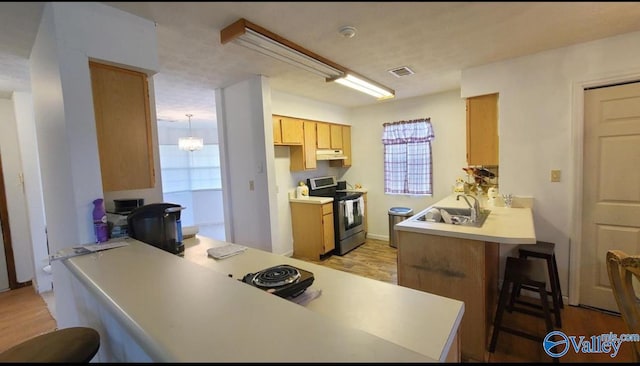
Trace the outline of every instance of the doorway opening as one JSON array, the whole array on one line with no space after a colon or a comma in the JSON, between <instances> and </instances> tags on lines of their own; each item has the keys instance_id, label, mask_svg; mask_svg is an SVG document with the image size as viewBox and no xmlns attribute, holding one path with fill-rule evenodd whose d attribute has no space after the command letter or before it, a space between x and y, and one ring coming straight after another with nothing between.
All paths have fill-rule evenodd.
<instances>
[{"instance_id":1,"label":"doorway opening","mask_svg":"<svg viewBox=\"0 0 640 366\"><path fill-rule=\"evenodd\" d=\"M164 202L179 204L185 208L180 216L184 233L190 227L194 227L200 235L224 241L225 235L222 185L217 125L214 120L199 117L194 113L191 119L192 129L188 125L186 116L181 119L170 119L158 118L158 137L163 197ZM179 138L191 135L203 138L204 142L202 149L191 151L181 150L178 146Z\"/></svg>"}]
</instances>

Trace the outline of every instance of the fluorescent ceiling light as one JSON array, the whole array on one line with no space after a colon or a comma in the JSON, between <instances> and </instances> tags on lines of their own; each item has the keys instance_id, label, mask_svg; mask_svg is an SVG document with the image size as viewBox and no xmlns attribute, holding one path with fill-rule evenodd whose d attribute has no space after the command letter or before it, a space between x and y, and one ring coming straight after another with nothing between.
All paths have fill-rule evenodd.
<instances>
[{"instance_id":1,"label":"fluorescent ceiling light","mask_svg":"<svg viewBox=\"0 0 640 366\"><path fill-rule=\"evenodd\" d=\"M385 87L378 85L371 81L366 80L362 77L353 75L352 73L349 73L344 76L332 79L327 81L333 81L345 86L355 89L378 98L380 100L384 99L393 98L395 95L394 91Z\"/></svg>"},{"instance_id":2,"label":"fluorescent ceiling light","mask_svg":"<svg viewBox=\"0 0 640 366\"><path fill-rule=\"evenodd\" d=\"M323 77L328 81L334 81L381 99L394 97L395 91L361 77L357 77L347 69L304 48L244 19L240 19L220 31L221 44L232 42L257 51L263 54L288 63Z\"/></svg>"},{"instance_id":3,"label":"fluorescent ceiling light","mask_svg":"<svg viewBox=\"0 0 640 366\"><path fill-rule=\"evenodd\" d=\"M288 48L279 43L256 32L248 28L244 36L235 39L234 42L238 44L255 50L266 55L288 63L292 65L326 78L331 78L342 75L343 72L335 68L325 64L297 50Z\"/></svg>"}]
</instances>

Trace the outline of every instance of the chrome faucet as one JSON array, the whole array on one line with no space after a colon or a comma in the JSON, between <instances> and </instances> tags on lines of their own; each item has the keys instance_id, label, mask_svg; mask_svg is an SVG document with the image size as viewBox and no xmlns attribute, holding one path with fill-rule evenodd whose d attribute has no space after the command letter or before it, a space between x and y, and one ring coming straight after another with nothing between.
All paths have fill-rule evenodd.
<instances>
[{"instance_id":1,"label":"chrome faucet","mask_svg":"<svg viewBox=\"0 0 640 366\"><path fill-rule=\"evenodd\" d=\"M460 197L464 198L470 209L471 215L471 220L473 223L477 222L478 214L480 211L479 202L477 198L471 195L457 195L456 201L457 199L458 201ZM474 204L472 205L469 201L467 197L470 197L474 199Z\"/></svg>"}]
</instances>

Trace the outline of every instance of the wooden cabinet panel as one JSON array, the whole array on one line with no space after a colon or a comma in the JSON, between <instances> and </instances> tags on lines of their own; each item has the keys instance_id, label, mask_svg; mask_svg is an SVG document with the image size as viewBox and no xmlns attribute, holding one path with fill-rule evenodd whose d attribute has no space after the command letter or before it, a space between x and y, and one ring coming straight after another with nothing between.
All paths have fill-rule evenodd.
<instances>
[{"instance_id":1,"label":"wooden cabinet panel","mask_svg":"<svg viewBox=\"0 0 640 366\"><path fill-rule=\"evenodd\" d=\"M317 165L316 156L316 123L314 122L304 120L302 121L303 127L303 132L304 140L302 146L290 146L290 171L299 171L303 170L316 169Z\"/></svg>"},{"instance_id":2,"label":"wooden cabinet panel","mask_svg":"<svg viewBox=\"0 0 640 366\"><path fill-rule=\"evenodd\" d=\"M326 123L322 123L318 122L317 125L317 149L331 149L331 133L330 124Z\"/></svg>"},{"instance_id":3,"label":"wooden cabinet panel","mask_svg":"<svg viewBox=\"0 0 640 366\"><path fill-rule=\"evenodd\" d=\"M302 120L283 116L273 116L274 132L274 144L285 145L302 145L304 137L303 134L303 124ZM280 134L281 135L276 136L278 129Z\"/></svg>"},{"instance_id":4,"label":"wooden cabinet panel","mask_svg":"<svg viewBox=\"0 0 640 366\"><path fill-rule=\"evenodd\" d=\"M301 259L307 259L318 260L323 255L334 249L335 245L333 217L333 203L329 203L321 205L309 203L290 202L292 221L293 243L294 250L293 257Z\"/></svg>"},{"instance_id":5,"label":"wooden cabinet panel","mask_svg":"<svg viewBox=\"0 0 640 366\"><path fill-rule=\"evenodd\" d=\"M343 160L334 160L330 161L330 166L339 167L350 167L352 164L352 160L351 137L351 126L340 126L342 131L342 147L343 152L347 159Z\"/></svg>"},{"instance_id":6,"label":"wooden cabinet panel","mask_svg":"<svg viewBox=\"0 0 640 366\"><path fill-rule=\"evenodd\" d=\"M155 184L155 177L147 78L146 74L134 71L93 62L89 62L91 76L94 110L103 188L104 192L139 189L153 188Z\"/></svg>"},{"instance_id":7,"label":"wooden cabinet panel","mask_svg":"<svg viewBox=\"0 0 640 366\"><path fill-rule=\"evenodd\" d=\"M322 216L323 230L323 246L322 255L327 253L335 248L334 227L333 212ZM333 204L323 205L326 206L330 206L331 209Z\"/></svg>"},{"instance_id":8,"label":"wooden cabinet panel","mask_svg":"<svg viewBox=\"0 0 640 366\"><path fill-rule=\"evenodd\" d=\"M316 154L316 123L309 121L303 121L304 137L304 151L305 169L316 169L317 165Z\"/></svg>"},{"instance_id":9,"label":"wooden cabinet panel","mask_svg":"<svg viewBox=\"0 0 640 366\"><path fill-rule=\"evenodd\" d=\"M342 126L340 125L331 124L330 127L330 139L331 149L342 149L343 147L343 133Z\"/></svg>"},{"instance_id":10,"label":"wooden cabinet panel","mask_svg":"<svg viewBox=\"0 0 640 366\"><path fill-rule=\"evenodd\" d=\"M499 164L498 114L498 94L491 94L475 97L467 98L466 103L467 135L467 161L470 166L478 165L495 166Z\"/></svg>"},{"instance_id":11,"label":"wooden cabinet panel","mask_svg":"<svg viewBox=\"0 0 640 366\"><path fill-rule=\"evenodd\" d=\"M281 145L282 143L282 133L280 119L278 116L272 116L273 128L273 136L274 144L277 145Z\"/></svg>"}]
</instances>

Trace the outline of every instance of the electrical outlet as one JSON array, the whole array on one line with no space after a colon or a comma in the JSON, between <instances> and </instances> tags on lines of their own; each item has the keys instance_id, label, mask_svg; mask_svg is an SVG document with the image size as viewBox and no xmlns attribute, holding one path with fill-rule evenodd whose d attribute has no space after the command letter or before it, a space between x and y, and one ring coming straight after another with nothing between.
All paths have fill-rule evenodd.
<instances>
[{"instance_id":1,"label":"electrical outlet","mask_svg":"<svg viewBox=\"0 0 640 366\"><path fill-rule=\"evenodd\" d=\"M560 182L561 178L561 171L559 170L551 170L551 182Z\"/></svg>"}]
</instances>

